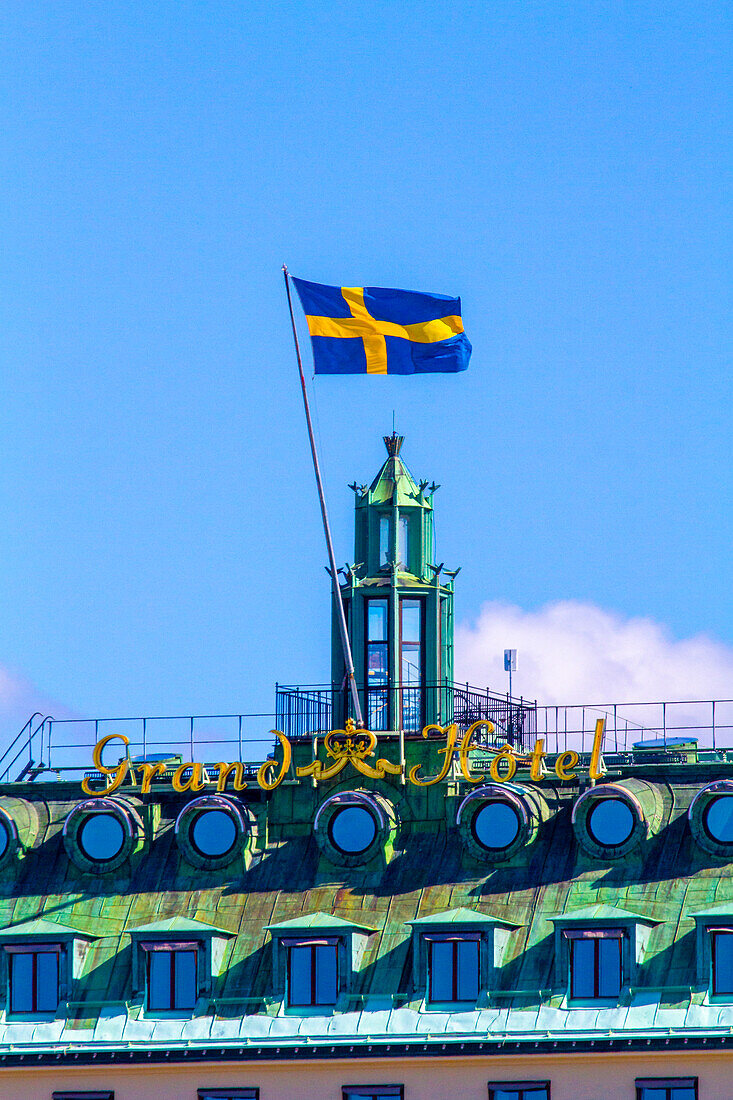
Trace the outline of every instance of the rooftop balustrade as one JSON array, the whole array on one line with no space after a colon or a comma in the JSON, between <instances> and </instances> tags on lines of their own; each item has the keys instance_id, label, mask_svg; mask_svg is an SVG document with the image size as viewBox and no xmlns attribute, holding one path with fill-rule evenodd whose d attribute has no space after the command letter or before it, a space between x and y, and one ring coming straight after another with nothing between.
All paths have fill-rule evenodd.
<instances>
[{"instance_id":1,"label":"rooftop balustrade","mask_svg":"<svg viewBox=\"0 0 733 1100\"><path fill-rule=\"evenodd\" d=\"M422 687L371 687L362 692L367 726L380 736L420 736L428 707L440 716L440 725L456 724L462 733L476 722L492 723L475 731L474 742L489 747L508 743L519 753L530 751L537 737L543 739L546 754L573 749L583 757L591 751L596 723L600 717L605 721L604 754L618 764L649 763L733 762L733 699L542 706L477 688L448 681ZM253 777L260 763L274 751L273 730L279 729L293 741L312 740L334 728L334 715L345 713L345 689L324 686L276 686L275 713L267 712L206 716L169 716L60 720L34 713L0 758L0 782L28 781L40 778L77 778L92 769L92 749L103 738L122 735L130 742L112 741L104 757L112 766L128 753L131 761L170 761L172 768L182 761L241 762ZM393 714L402 716L399 724L391 720Z\"/></svg>"}]
</instances>

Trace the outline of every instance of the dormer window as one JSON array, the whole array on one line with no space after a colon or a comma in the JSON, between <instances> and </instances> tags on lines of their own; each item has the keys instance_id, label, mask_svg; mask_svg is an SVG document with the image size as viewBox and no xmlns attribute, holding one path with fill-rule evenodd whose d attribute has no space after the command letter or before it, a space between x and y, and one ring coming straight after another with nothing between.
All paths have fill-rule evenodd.
<instances>
[{"instance_id":1,"label":"dormer window","mask_svg":"<svg viewBox=\"0 0 733 1100\"><path fill-rule=\"evenodd\" d=\"M12 1014L56 1013L59 1003L59 981L61 944L35 944L33 945L8 945L4 948L8 955L9 991L9 1009Z\"/></svg>"},{"instance_id":2,"label":"dormer window","mask_svg":"<svg viewBox=\"0 0 733 1100\"><path fill-rule=\"evenodd\" d=\"M622 984L622 943L624 934L622 929L574 929L563 932L569 941L570 999L589 1000L618 999Z\"/></svg>"},{"instance_id":3,"label":"dormer window","mask_svg":"<svg viewBox=\"0 0 733 1100\"><path fill-rule=\"evenodd\" d=\"M333 1007L336 1003L339 991L338 970L338 947L339 941L337 937L320 938L282 939L282 945L287 952L287 1007Z\"/></svg>"},{"instance_id":4,"label":"dormer window","mask_svg":"<svg viewBox=\"0 0 733 1100\"><path fill-rule=\"evenodd\" d=\"M198 956L200 945L194 941L174 943L156 942L141 942L140 946L146 955L146 1007L148 1011L189 1011L194 1008L198 997Z\"/></svg>"},{"instance_id":5,"label":"dormer window","mask_svg":"<svg viewBox=\"0 0 733 1100\"><path fill-rule=\"evenodd\" d=\"M568 1000L578 1005L588 1002L617 1002L623 988L633 984L651 931L660 922L612 906L597 904L550 918L555 927L555 978L557 985L566 987Z\"/></svg>"},{"instance_id":6,"label":"dormer window","mask_svg":"<svg viewBox=\"0 0 733 1100\"><path fill-rule=\"evenodd\" d=\"M733 997L733 927L710 928L711 950L711 991L713 996L719 996L728 998Z\"/></svg>"},{"instance_id":7,"label":"dormer window","mask_svg":"<svg viewBox=\"0 0 733 1100\"><path fill-rule=\"evenodd\" d=\"M227 941L234 933L181 916L130 929L133 950L132 967L133 992L144 1000L145 1011L152 1013L168 1012L189 1013L195 1010L200 998L211 994L213 978L221 972Z\"/></svg>"},{"instance_id":8,"label":"dormer window","mask_svg":"<svg viewBox=\"0 0 733 1100\"><path fill-rule=\"evenodd\" d=\"M358 969L369 937L373 930L327 913L318 912L267 927L272 936L274 994L282 1003L283 1011L321 1013L330 1012L338 1006L341 995L353 992L355 973Z\"/></svg>"},{"instance_id":9,"label":"dormer window","mask_svg":"<svg viewBox=\"0 0 733 1100\"><path fill-rule=\"evenodd\" d=\"M508 938L517 925L465 908L459 908L425 916L408 922L412 928L413 983L416 990L424 991L426 1007L455 1004L474 1005L479 1001L482 991L493 987L496 968L500 966Z\"/></svg>"},{"instance_id":10,"label":"dormer window","mask_svg":"<svg viewBox=\"0 0 733 1100\"><path fill-rule=\"evenodd\" d=\"M73 981L80 978L89 941L95 938L87 933L39 917L33 920L10 926L0 930L0 965L2 969L0 989L5 988L7 1012L11 1015L55 1015L61 1003L70 998Z\"/></svg>"},{"instance_id":11,"label":"dormer window","mask_svg":"<svg viewBox=\"0 0 733 1100\"><path fill-rule=\"evenodd\" d=\"M476 1003L479 991L479 950L481 937L480 933L463 932L452 934L426 934L425 939L428 950L428 1000L432 1003Z\"/></svg>"}]
</instances>

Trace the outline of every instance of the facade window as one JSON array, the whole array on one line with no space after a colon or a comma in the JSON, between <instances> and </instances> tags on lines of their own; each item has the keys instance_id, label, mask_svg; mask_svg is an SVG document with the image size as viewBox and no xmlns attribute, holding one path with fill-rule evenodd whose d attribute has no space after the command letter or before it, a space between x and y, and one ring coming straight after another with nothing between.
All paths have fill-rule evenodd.
<instances>
[{"instance_id":1,"label":"facade window","mask_svg":"<svg viewBox=\"0 0 733 1100\"><path fill-rule=\"evenodd\" d=\"M282 940L287 950L287 1007L332 1007L336 1002L338 994L338 940L335 936L316 940Z\"/></svg>"},{"instance_id":2,"label":"facade window","mask_svg":"<svg viewBox=\"0 0 733 1100\"><path fill-rule=\"evenodd\" d=\"M197 1100L259 1100L259 1088L199 1088L197 1094Z\"/></svg>"},{"instance_id":3,"label":"facade window","mask_svg":"<svg viewBox=\"0 0 733 1100\"><path fill-rule=\"evenodd\" d=\"M712 996L733 996L733 928L711 930Z\"/></svg>"},{"instance_id":4,"label":"facade window","mask_svg":"<svg viewBox=\"0 0 733 1100\"><path fill-rule=\"evenodd\" d=\"M489 1083L488 1090L489 1100L550 1100L550 1083L546 1081L526 1081L522 1082L499 1082Z\"/></svg>"},{"instance_id":5,"label":"facade window","mask_svg":"<svg viewBox=\"0 0 733 1100\"><path fill-rule=\"evenodd\" d=\"M636 1080L636 1100L697 1100L698 1093L697 1086L697 1078L650 1078Z\"/></svg>"},{"instance_id":6,"label":"facade window","mask_svg":"<svg viewBox=\"0 0 733 1100\"><path fill-rule=\"evenodd\" d=\"M367 601L366 618L367 716L367 725L370 730L383 731L389 729L389 702L387 689L389 676L388 625L388 599L371 599Z\"/></svg>"},{"instance_id":7,"label":"facade window","mask_svg":"<svg viewBox=\"0 0 733 1100\"><path fill-rule=\"evenodd\" d=\"M402 699L402 728L406 730L416 730L421 728L422 722L423 647L422 642L422 613L423 605L422 600L403 598L400 602L400 681Z\"/></svg>"},{"instance_id":8,"label":"facade window","mask_svg":"<svg viewBox=\"0 0 733 1100\"><path fill-rule=\"evenodd\" d=\"M425 937L428 949L428 1002L473 1003L477 1000L479 989L479 959L480 933L466 933L461 935L433 934Z\"/></svg>"},{"instance_id":9,"label":"facade window","mask_svg":"<svg viewBox=\"0 0 733 1100\"><path fill-rule=\"evenodd\" d=\"M404 1094L404 1089L402 1085L354 1085L342 1087L342 1100L403 1100Z\"/></svg>"},{"instance_id":10,"label":"facade window","mask_svg":"<svg viewBox=\"0 0 733 1100\"><path fill-rule=\"evenodd\" d=\"M147 1003L147 1011L179 1011L192 1010L195 1006L198 995L198 943L193 943L144 943L140 945L146 953Z\"/></svg>"},{"instance_id":11,"label":"facade window","mask_svg":"<svg viewBox=\"0 0 733 1100\"><path fill-rule=\"evenodd\" d=\"M54 1091L52 1094L52 1100L114 1100L114 1090L94 1090L92 1091Z\"/></svg>"},{"instance_id":12,"label":"facade window","mask_svg":"<svg viewBox=\"0 0 733 1100\"><path fill-rule=\"evenodd\" d=\"M59 1004L59 968L60 948L56 945L36 945L32 946L6 946L9 960L9 1004L11 1013L39 1013L56 1012Z\"/></svg>"},{"instance_id":13,"label":"facade window","mask_svg":"<svg viewBox=\"0 0 733 1100\"><path fill-rule=\"evenodd\" d=\"M622 984L622 955L623 931L614 929L600 929L598 930L566 931L565 936L569 939L570 953L570 999L592 1000L618 998Z\"/></svg>"}]
</instances>

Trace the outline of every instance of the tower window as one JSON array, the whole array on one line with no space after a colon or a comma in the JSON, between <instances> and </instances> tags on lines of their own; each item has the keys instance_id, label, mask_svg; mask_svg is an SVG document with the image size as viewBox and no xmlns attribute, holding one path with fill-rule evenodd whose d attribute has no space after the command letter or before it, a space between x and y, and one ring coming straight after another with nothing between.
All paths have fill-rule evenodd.
<instances>
[{"instance_id":1,"label":"tower window","mask_svg":"<svg viewBox=\"0 0 733 1100\"><path fill-rule=\"evenodd\" d=\"M389 673L388 640L388 599L370 599L367 603L367 641L366 646L367 686L367 723L370 730L382 731L388 729L388 694L387 689Z\"/></svg>"},{"instance_id":2,"label":"tower window","mask_svg":"<svg viewBox=\"0 0 733 1100\"><path fill-rule=\"evenodd\" d=\"M392 528L390 515L384 514L379 516L379 564L381 568L389 564L391 549L390 545ZM409 529L409 517L402 514L399 518L398 531L398 559L403 569L409 571L409 556L410 552Z\"/></svg>"},{"instance_id":3,"label":"tower window","mask_svg":"<svg viewBox=\"0 0 733 1100\"><path fill-rule=\"evenodd\" d=\"M422 695L423 673L422 630L422 617L423 605L421 600L413 599L401 599L400 604L401 621L400 626L400 673L402 701L402 728L409 730L419 729L422 724Z\"/></svg>"},{"instance_id":4,"label":"tower window","mask_svg":"<svg viewBox=\"0 0 733 1100\"><path fill-rule=\"evenodd\" d=\"M409 522L407 516L401 515L399 521L399 544L398 555L400 563L405 571L409 571L409 553L410 549L409 542Z\"/></svg>"},{"instance_id":5,"label":"tower window","mask_svg":"<svg viewBox=\"0 0 733 1100\"><path fill-rule=\"evenodd\" d=\"M380 567L387 566L390 550L390 519L389 515L381 515L379 518L379 561Z\"/></svg>"}]
</instances>

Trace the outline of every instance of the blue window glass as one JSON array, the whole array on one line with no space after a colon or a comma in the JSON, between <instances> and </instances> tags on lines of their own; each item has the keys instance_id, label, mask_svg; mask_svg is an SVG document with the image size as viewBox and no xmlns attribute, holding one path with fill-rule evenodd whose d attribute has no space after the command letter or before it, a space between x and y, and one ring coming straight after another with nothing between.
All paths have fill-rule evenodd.
<instances>
[{"instance_id":1,"label":"blue window glass","mask_svg":"<svg viewBox=\"0 0 733 1100\"><path fill-rule=\"evenodd\" d=\"M9 957L10 1007L11 1013L37 1013L56 1012L59 1002L59 956L57 951L40 950L34 951L12 952Z\"/></svg>"},{"instance_id":2,"label":"blue window glass","mask_svg":"<svg viewBox=\"0 0 733 1100\"><path fill-rule=\"evenodd\" d=\"M400 602L400 680L402 700L402 728L406 730L418 730L422 724L423 653L422 644L422 601L404 598Z\"/></svg>"},{"instance_id":3,"label":"blue window glass","mask_svg":"<svg viewBox=\"0 0 733 1100\"><path fill-rule=\"evenodd\" d=\"M399 523L399 546L398 555L401 566L405 571L409 571L410 558L409 557L410 552L409 537L409 521L407 516L401 515Z\"/></svg>"},{"instance_id":4,"label":"blue window glass","mask_svg":"<svg viewBox=\"0 0 733 1100\"><path fill-rule=\"evenodd\" d=\"M150 1011L190 1010L194 1008L197 998L197 951L193 949L158 949L147 951L148 960L147 973L147 1006Z\"/></svg>"},{"instance_id":5,"label":"blue window glass","mask_svg":"<svg viewBox=\"0 0 733 1100\"><path fill-rule=\"evenodd\" d=\"M329 829L331 840L336 847L347 854L358 854L366 851L373 842L377 834L377 824L373 815L369 810L362 806L355 805L345 807L335 813L330 822Z\"/></svg>"},{"instance_id":6,"label":"blue window glass","mask_svg":"<svg viewBox=\"0 0 733 1100\"><path fill-rule=\"evenodd\" d=\"M471 822L473 835L480 845L490 851L499 851L510 846L516 838L520 829L520 822L516 812L507 802L497 801L490 801L481 806L474 815Z\"/></svg>"},{"instance_id":7,"label":"blue window glass","mask_svg":"<svg viewBox=\"0 0 733 1100\"><path fill-rule=\"evenodd\" d=\"M337 1000L338 988L337 944L305 944L288 948L288 1005L292 1007L325 1006L333 1006Z\"/></svg>"},{"instance_id":8,"label":"blue window glass","mask_svg":"<svg viewBox=\"0 0 733 1100\"><path fill-rule=\"evenodd\" d=\"M631 837L635 824L635 819L630 807L620 798L604 798L599 800L591 810L588 817L588 828L592 837L599 844L605 847L614 847L624 843Z\"/></svg>"},{"instance_id":9,"label":"blue window glass","mask_svg":"<svg viewBox=\"0 0 733 1100\"><path fill-rule=\"evenodd\" d=\"M475 938L460 939L456 937L441 939L436 937L428 941L429 953L428 959L429 977L429 989L428 1000L432 1002L467 1003L476 1001L479 990L479 941Z\"/></svg>"},{"instance_id":10,"label":"blue window glass","mask_svg":"<svg viewBox=\"0 0 733 1100\"><path fill-rule=\"evenodd\" d=\"M237 830L235 822L230 814L223 810L211 809L203 811L196 816L191 831L191 840L195 848L204 856L208 858L215 858L224 856L234 847L237 837Z\"/></svg>"},{"instance_id":11,"label":"blue window glass","mask_svg":"<svg viewBox=\"0 0 733 1100\"><path fill-rule=\"evenodd\" d=\"M387 687L389 676L388 637L388 601L384 599L371 599L367 601L366 622L367 714L367 725L370 730L383 731L389 729L389 703Z\"/></svg>"},{"instance_id":12,"label":"blue window glass","mask_svg":"<svg viewBox=\"0 0 733 1100\"><path fill-rule=\"evenodd\" d=\"M716 798L709 804L704 817L704 823L707 830L715 841L726 844L733 843L733 796L721 796Z\"/></svg>"},{"instance_id":13,"label":"blue window glass","mask_svg":"<svg viewBox=\"0 0 733 1100\"><path fill-rule=\"evenodd\" d=\"M239 1088L209 1089L204 1088L197 1091L197 1100L259 1100L259 1088Z\"/></svg>"},{"instance_id":14,"label":"blue window glass","mask_svg":"<svg viewBox=\"0 0 733 1100\"><path fill-rule=\"evenodd\" d=\"M0 820L0 860L5 853L8 847L9 841L9 836L7 826Z\"/></svg>"},{"instance_id":15,"label":"blue window glass","mask_svg":"<svg viewBox=\"0 0 733 1100\"><path fill-rule=\"evenodd\" d=\"M733 995L733 933L720 931L711 933L712 963L712 990L714 995Z\"/></svg>"},{"instance_id":16,"label":"blue window glass","mask_svg":"<svg viewBox=\"0 0 733 1100\"><path fill-rule=\"evenodd\" d=\"M381 515L379 521L379 559L380 567L387 565L390 551L390 519L388 515Z\"/></svg>"},{"instance_id":17,"label":"blue window glass","mask_svg":"<svg viewBox=\"0 0 733 1100\"><path fill-rule=\"evenodd\" d=\"M660 1078L650 1079L637 1079L636 1086L636 1092L637 1100L697 1100L697 1078Z\"/></svg>"},{"instance_id":18,"label":"blue window glass","mask_svg":"<svg viewBox=\"0 0 733 1100\"><path fill-rule=\"evenodd\" d=\"M620 937L587 937L570 939L570 998L585 999L608 999L618 997L621 987L622 941Z\"/></svg>"},{"instance_id":19,"label":"blue window glass","mask_svg":"<svg viewBox=\"0 0 733 1100\"><path fill-rule=\"evenodd\" d=\"M402 1100L404 1093L402 1085L375 1085L373 1086L345 1086L342 1090L342 1100Z\"/></svg>"},{"instance_id":20,"label":"blue window glass","mask_svg":"<svg viewBox=\"0 0 733 1100\"><path fill-rule=\"evenodd\" d=\"M501 1085L489 1085L489 1100L549 1100L550 1093L549 1088L549 1083L539 1082L521 1082L515 1083L507 1082Z\"/></svg>"},{"instance_id":21,"label":"blue window glass","mask_svg":"<svg viewBox=\"0 0 733 1100\"><path fill-rule=\"evenodd\" d=\"M121 822L115 814L105 812L89 814L82 823L78 836L78 841L82 851L89 859L98 862L108 861L116 857L123 848L125 840L125 832Z\"/></svg>"}]
</instances>

